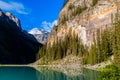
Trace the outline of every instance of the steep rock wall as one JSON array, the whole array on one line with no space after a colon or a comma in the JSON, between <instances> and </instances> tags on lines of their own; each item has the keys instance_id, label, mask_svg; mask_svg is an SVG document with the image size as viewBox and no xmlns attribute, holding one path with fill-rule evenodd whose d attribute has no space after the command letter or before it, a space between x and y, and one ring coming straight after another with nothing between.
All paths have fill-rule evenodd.
<instances>
[{"instance_id":1,"label":"steep rock wall","mask_svg":"<svg viewBox=\"0 0 120 80\"><path fill-rule=\"evenodd\" d=\"M71 30L71 34L75 34L74 33L78 35L84 45L89 46L93 43L93 34L96 34L96 32L99 28L100 31L102 31L107 27L111 27L114 19L117 12L119 13L120 5L119 7L120 1L120 0L98 0L98 1L93 7L92 3L92 0L69 0L63 8L60 13L58 22L58 26L55 26L53 30L52 30L48 39L48 44L52 45L55 41L60 39L64 39L65 35L69 33Z\"/></svg>"}]
</instances>

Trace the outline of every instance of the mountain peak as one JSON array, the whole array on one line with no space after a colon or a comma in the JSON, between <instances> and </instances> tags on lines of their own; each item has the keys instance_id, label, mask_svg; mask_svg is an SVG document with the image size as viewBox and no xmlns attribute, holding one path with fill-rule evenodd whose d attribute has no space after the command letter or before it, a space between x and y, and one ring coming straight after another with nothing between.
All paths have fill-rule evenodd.
<instances>
[{"instance_id":1,"label":"mountain peak","mask_svg":"<svg viewBox=\"0 0 120 80\"><path fill-rule=\"evenodd\" d=\"M39 41L37 42L44 43L45 43L48 37L49 33L49 32L46 31L38 28L34 28L27 33L34 35L34 37L37 37L35 38Z\"/></svg>"},{"instance_id":2,"label":"mountain peak","mask_svg":"<svg viewBox=\"0 0 120 80\"><path fill-rule=\"evenodd\" d=\"M11 16L13 14L9 12L4 13L7 15L5 16Z\"/></svg>"},{"instance_id":3,"label":"mountain peak","mask_svg":"<svg viewBox=\"0 0 120 80\"><path fill-rule=\"evenodd\" d=\"M10 20L14 21L19 28L21 28L20 20L13 15L12 13L8 12L6 12L5 15L8 16Z\"/></svg>"},{"instance_id":4,"label":"mountain peak","mask_svg":"<svg viewBox=\"0 0 120 80\"><path fill-rule=\"evenodd\" d=\"M33 34L44 34L41 32L43 31L37 28L33 28L33 29L28 32L28 33Z\"/></svg>"}]
</instances>

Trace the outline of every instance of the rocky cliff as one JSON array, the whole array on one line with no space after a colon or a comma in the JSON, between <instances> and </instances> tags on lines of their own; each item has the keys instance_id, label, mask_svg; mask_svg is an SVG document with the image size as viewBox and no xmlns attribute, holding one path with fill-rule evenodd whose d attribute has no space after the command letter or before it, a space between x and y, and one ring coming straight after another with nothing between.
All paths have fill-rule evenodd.
<instances>
[{"instance_id":1,"label":"rocky cliff","mask_svg":"<svg viewBox=\"0 0 120 80\"><path fill-rule=\"evenodd\" d=\"M96 31L99 29L101 31L102 31L107 27L111 27L111 26L113 22L114 17L115 19L115 15L118 11L119 14L120 5L119 7L120 1L120 0L67 0L61 11L59 15L58 26L55 26L50 35L48 39L48 44L52 45L57 39L63 39L67 33L68 34L70 30L72 35L73 33L77 34L84 45L89 46L93 43L93 35L96 35Z\"/></svg>"},{"instance_id":2,"label":"rocky cliff","mask_svg":"<svg viewBox=\"0 0 120 80\"><path fill-rule=\"evenodd\" d=\"M38 51L40 46L42 46L41 44L37 42L38 41L34 38L35 37L31 35L26 32L27 31L22 30L19 19L15 17L15 16L8 12L7 13L3 13L0 9L0 64L4 64L2 63L9 64L22 64L31 63L35 61L36 60L36 56L37 52Z\"/></svg>"}]
</instances>

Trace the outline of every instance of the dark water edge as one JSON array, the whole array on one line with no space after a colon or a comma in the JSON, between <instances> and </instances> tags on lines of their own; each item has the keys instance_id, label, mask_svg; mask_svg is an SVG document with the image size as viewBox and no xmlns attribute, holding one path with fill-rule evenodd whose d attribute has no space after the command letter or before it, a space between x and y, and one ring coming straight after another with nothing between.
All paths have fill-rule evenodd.
<instances>
[{"instance_id":1,"label":"dark water edge","mask_svg":"<svg viewBox=\"0 0 120 80\"><path fill-rule=\"evenodd\" d=\"M86 69L82 69L80 73L82 74L74 76L69 75L71 76L65 74L62 72L54 71L47 68L41 67L39 71L32 67L17 67L13 66L15 67L0 67L0 80L100 80L98 79L98 75L99 75L97 71Z\"/></svg>"}]
</instances>

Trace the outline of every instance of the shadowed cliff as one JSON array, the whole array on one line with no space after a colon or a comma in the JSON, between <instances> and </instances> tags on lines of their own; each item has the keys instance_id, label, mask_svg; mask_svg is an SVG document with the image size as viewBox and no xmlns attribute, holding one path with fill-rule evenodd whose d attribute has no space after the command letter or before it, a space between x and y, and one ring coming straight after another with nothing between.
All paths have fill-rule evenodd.
<instances>
[{"instance_id":1,"label":"shadowed cliff","mask_svg":"<svg viewBox=\"0 0 120 80\"><path fill-rule=\"evenodd\" d=\"M25 64L34 62L36 60L36 56L40 46L42 46L42 44L38 43L36 39L31 35L27 33L28 32L22 30L20 25L20 21L14 16L10 13L8 11L5 15L0 9L0 64Z\"/></svg>"}]
</instances>

